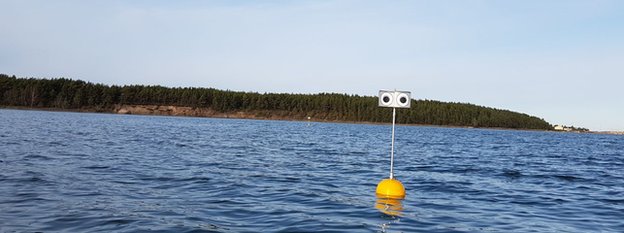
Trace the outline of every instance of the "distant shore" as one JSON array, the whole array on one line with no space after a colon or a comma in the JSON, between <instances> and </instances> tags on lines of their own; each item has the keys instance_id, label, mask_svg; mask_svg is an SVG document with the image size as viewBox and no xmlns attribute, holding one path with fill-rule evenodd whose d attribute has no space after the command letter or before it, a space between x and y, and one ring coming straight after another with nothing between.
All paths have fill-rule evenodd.
<instances>
[{"instance_id":1,"label":"distant shore","mask_svg":"<svg viewBox=\"0 0 624 233\"><path fill-rule=\"evenodd\" d=\"M354 124L383 125L391 124L389 122L348 121L313 118L309 119L305 118L283 117L273 115L269 117L260 116L256 113L246 112L235 112L225 113L217 112L213 110L205 108L199 108L176 106L146 105L118 105L113 110L103 109L90 109L86 108L78 109L72 109L29 107L17 106L0 106L0 109L7 109L37 111L68 112L95 113L115 114L128 115L170 116L191 117L197 117L231 119L273 120L308 122L339 123ZM537 131L556 132L551 130L527 129L504 128L498 127L475 127L465 126L443 125L415 124L398 124L396 125L437 127L448 128L484 129L505 130Z\"/></svg>"},{"instance_id":2,"label":"distant shore","mask_svg":"<svg viewBox=\"0 0 624 233\"><path fill-rule=\"evenodd\" d=\"M0 106L13 106L60 109L64 111L97 112L106 112L153 115L168 115L235 118L290 120L306 120L336 122L360 122L364 123L375 122L385 123L391 120L391 109L378 107L378 98L374 96L362 96L350 94L332 93L301 94L293 93L266 93L231 91L205 87L174 87L131 85L119 86L93 83L63 78L50 79L24 78L0 74ZM397 123L485 128L500 128L550 130L554 127L542 118L523 113L466 103L440 101L424 99L411 99L411 109L400 109L396 119Z\"/></svg>"},{"instance_id":3,"label":"distant shore","mask_svg":"<svg viewBox=\"0 0 624 233\"><path fill-rule=\"evenodd\" d=\"M618 135L624 135L624 131L591 131L588 133L601 134Z\"/></svg>"},{"instance_id":4,"label":"distant shore","mask_svg":"<svg viewBox=\"0 0 624 233\"><path fill-rule=\"evenodd\" d=\"M291 117L284 114L267 114L267 112L239 111L226 113L218 112L208 108L199 108L180 106L150 105L115 105L114 109L98 109L92 108L70 109L55 108L35 107L13 106L0 106L0 109L28 110L37 111L69 112L100 113L131 115L171 116L192 117L219 118L263 120L277 120L288 121L311 122L340 123L355 124L383 125L387 125L391 122L346 121L322 119L316 118L307 119L307 117ZM539 131L561 133L582 133L580 132L570 132L549 130L504 128L498 127L474 127L466 126L444 125L414 124L399 124L397 125L416 126L438 127L449 128L464 128L469 129L473 128L480 129L509 130L534 131ZM624 135L624 131L589 131L584 133L618 135Z\"/></svg>"},{"instance_id":5,"label":"distant shore","mask_svg":"<svg viewBox=\"0 0 624 233\"><path fill-rule=\"evenodd\" d=\"M391 122L348 121L334 120L315 118L308 119L305 117L283 117L276 114L269 116L263 116L266 112L246 112L242 111L226 113L219 112L206 108L198 108L179 106L149 105L118 105L113 109L95 109L89 108L71 109L36 107L12 106L0 106L0 109L13 109L18 110L41 111L66 112L99 113L130 115L172 116L191 117L222 118L242 119L265 120L278 120L289 121L312 122L339 123L358 124L381 125L387 125ZM494 127L475 127L465 126L443 125L415 124L399 124L397 125L418 126L438 127L451 128L479 128L488 129L511 130L536 131L544 131L555 132L550 130L528 129L521 129Z\"/></svg>"}]
</instances>

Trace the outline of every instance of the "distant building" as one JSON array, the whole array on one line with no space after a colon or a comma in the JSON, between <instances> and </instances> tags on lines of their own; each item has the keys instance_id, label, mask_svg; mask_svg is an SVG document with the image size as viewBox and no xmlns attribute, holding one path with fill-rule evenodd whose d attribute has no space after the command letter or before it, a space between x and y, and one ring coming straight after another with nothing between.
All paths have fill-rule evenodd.
<instances>
[{"instance_id":1,"label":"distant building","mask_svg":"<svg viewBox=\"0 0 624 233\"><path fill-rule=\"evenodd\" d=\"M576 127L572 126L559 125L555 125L554 128L555 131L575 132L588 132L589 130L585 128Z\"/></svg>"}]
</instances>

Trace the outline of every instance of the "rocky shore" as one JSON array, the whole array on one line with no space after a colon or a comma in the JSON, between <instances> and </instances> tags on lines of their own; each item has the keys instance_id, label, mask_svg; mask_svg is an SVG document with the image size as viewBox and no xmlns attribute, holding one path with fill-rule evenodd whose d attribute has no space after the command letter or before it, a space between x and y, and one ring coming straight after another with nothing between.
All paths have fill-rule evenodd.
<instances>
[{"instance_id":1,"label":"rocky shore","mask_svg":"<svg viewBox=\"0 0 624 233\"><path fill-rule=\"evenodd\" d=\"M624 135L624 131L592 131L592 133L603 134L620 135Z\"/></svg>"},{"instance_id":2,"label":"rocky shore","mask_svg":"<svg viewBox=\"0 0 624 233\"><path fill-rule=\"evenodd\" d=\"M115 105L112 111L113 113L122 114L153 115L185 116L200 117L227 118L252 119L288 120L301 120L305 119L305 116L299 115L294 116L285 111L255 111L221 112L216 111L210 108L162 105Z\"/></svg>"}]
</instances>

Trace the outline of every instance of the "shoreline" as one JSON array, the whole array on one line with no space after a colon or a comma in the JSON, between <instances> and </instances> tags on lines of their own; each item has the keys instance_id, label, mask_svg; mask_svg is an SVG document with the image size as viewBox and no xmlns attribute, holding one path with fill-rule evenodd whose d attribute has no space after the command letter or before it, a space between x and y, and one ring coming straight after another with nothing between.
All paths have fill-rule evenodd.
<instances>
[{"instance_id":1,"label":"shoreline","mask_svg":"<svg viewBox=\"0 0 624 233\"><path fill-rule=\"evenodd\" d=\"M273 116L265 117L261 116L257 116L257 113L252 113L243 111L226 113L221 112L217 112L211 109L207 109L178 106L152 105L117 105L112 109L96 109L92 108L86 109L44 108L40 107L10 106L0 106L0 109L7 109L37 111L62 112L95 113L128 115L163 116L186 117L215 118L220 119L239 119L262 120L294 121L301 122L337 123L348 124L387 125L392 124L388 122L348 121L338 120L326 120L318 118L313 118L309 120L305 119L300 119L295 117ZM443 125L415 124L401 124L397 123L397 125L406 126L434 127L445 128L481 129L498 130L512 130L519 131L542 132L569 133L584 133L610 135L624 135L624 132L613 131L566 132L551 130L527 129L504 128L496 127L477 127L465 126ZM182 108L183 112L176 112L171 109ZM197 111L201 112L203 114L197 114ZM142 110L150 110L148 111L140 111Z\"/></svg>"}]
</instances>

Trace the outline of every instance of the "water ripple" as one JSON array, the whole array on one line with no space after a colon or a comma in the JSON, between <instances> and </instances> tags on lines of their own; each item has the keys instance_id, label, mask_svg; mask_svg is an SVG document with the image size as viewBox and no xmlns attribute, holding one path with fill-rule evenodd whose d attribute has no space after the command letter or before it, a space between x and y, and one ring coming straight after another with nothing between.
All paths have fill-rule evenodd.
<instances>
[{"instance_id":1,"label":"water ripple","mask_svg":"<svg viewBox=\"0 0 624 233\"><path fill-rule=\"evenodd\" d=\"M318 231L341 232L622 232L624 213L624 141L620 136L453 128L397 127L396 175L407 187L407 198L394 206L401 207L397 216L388 215L375 208L380 201L373 196L375 185L388 173L389 127L384 125L367 125L145 116L0 110L0 232L90 232L94 231L113 232L160 231L165 232L303 232Z\"/></svg>"}]
</instances>

